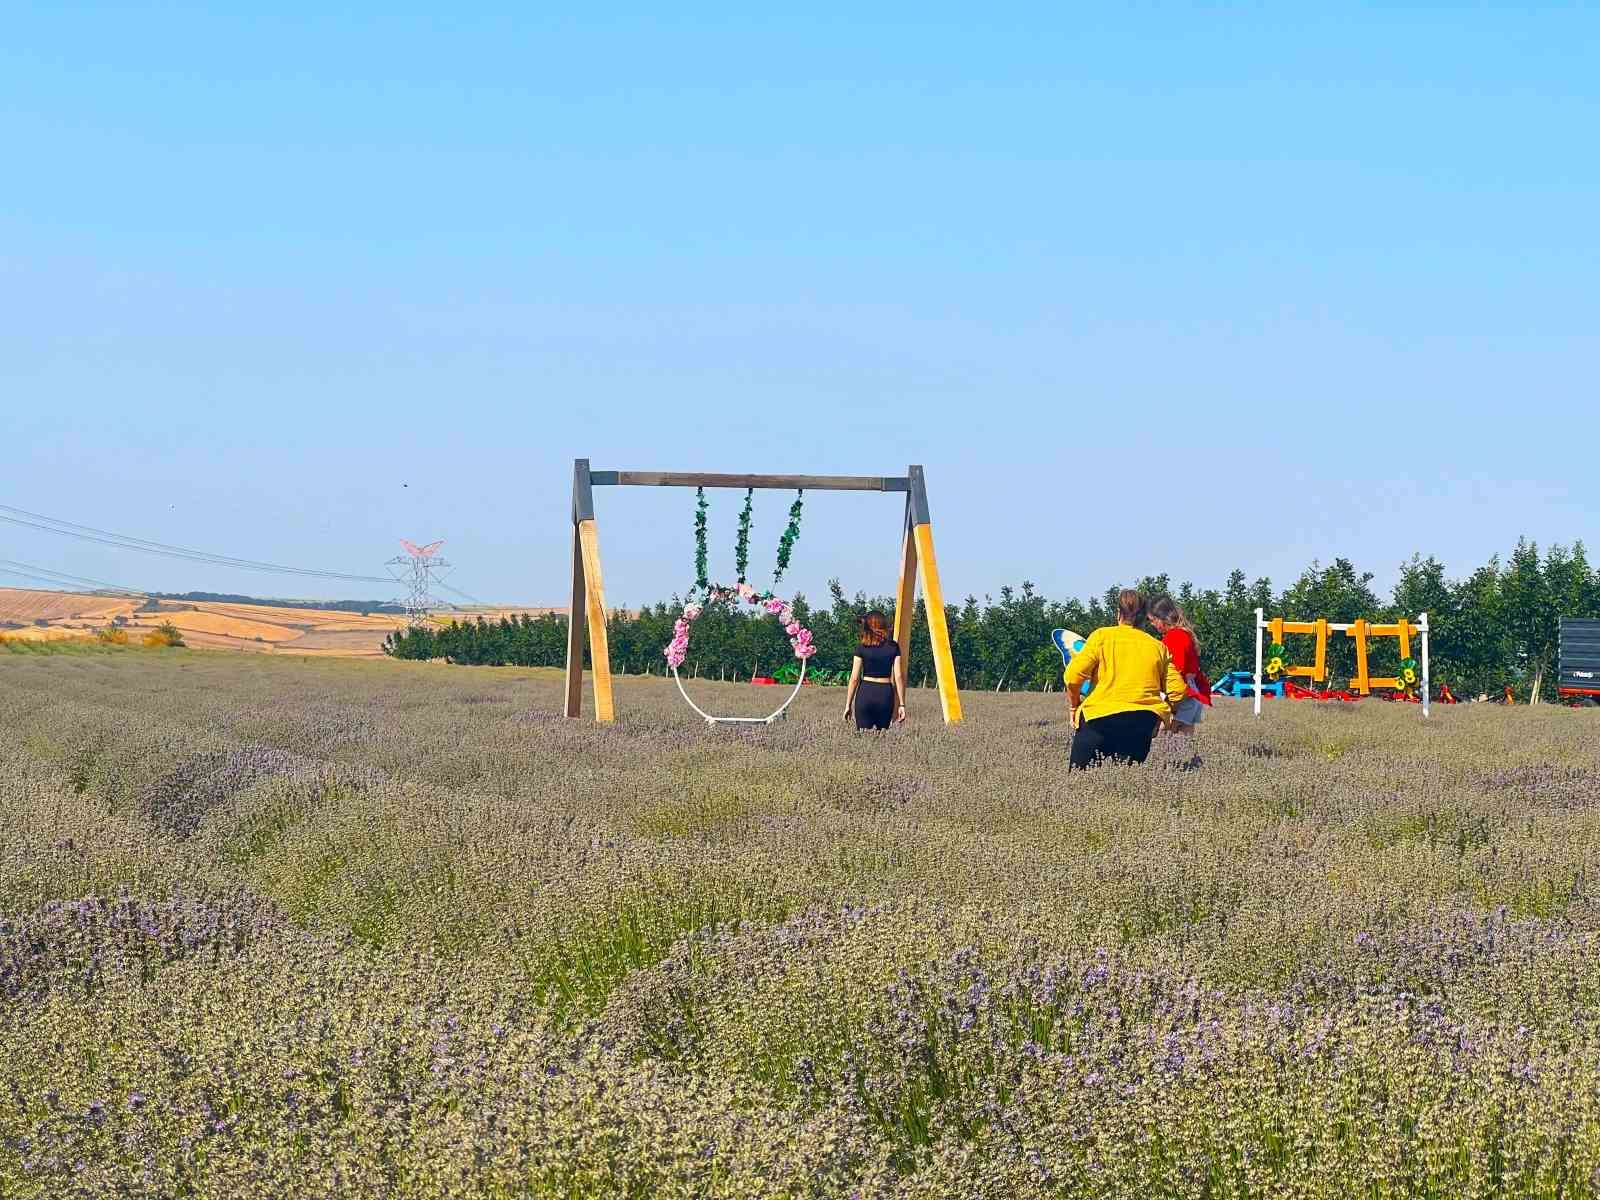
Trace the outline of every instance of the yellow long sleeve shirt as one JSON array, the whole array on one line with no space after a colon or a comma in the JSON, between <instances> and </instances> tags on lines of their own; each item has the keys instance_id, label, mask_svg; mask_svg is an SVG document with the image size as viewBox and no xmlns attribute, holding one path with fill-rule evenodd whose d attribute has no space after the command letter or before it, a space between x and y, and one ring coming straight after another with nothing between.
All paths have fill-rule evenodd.
<instances>
[{"instance_id":1,"label":"yellow long sleeve shirt","mask_svg":"<svg viewBox=\"0 0 1600 1200\"><path fill-rule=\"evenodd\" d=\"M1172 720L1172 707L1187 694L1187 686L1173 664L1169 651L1160 641L1133 626L1121 625L1099 628L1091 634L1063 672L1069 695L1077 692L1085 680L1093 680L1094 688L1077 707L1077 724L1124 711L1153 711L1165 725Z\"/></svg>"}]
</instances>

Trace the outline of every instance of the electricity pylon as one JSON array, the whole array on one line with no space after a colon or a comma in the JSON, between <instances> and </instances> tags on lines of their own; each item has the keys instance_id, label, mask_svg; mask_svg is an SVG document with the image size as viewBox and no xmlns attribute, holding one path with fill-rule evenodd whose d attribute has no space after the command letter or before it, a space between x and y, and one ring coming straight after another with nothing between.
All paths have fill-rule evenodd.
<instances>
[{"instance_id":1,"label":"electricity pylon","mask_svg":"<svg viewBox=\"0 0 1600 1200\"><path fill-rule=\"evenodd\" d=\"M422 624L430 612L442 604L431 595L433 585L442 579L451 564L436 555L444 540L438 540L421 547L406 539L401 539L400 543L405 553L390 560L385 564L393 578L405 588L407 592L396 601L403 605L410 628Z\"/></svg>"}]
</instances>

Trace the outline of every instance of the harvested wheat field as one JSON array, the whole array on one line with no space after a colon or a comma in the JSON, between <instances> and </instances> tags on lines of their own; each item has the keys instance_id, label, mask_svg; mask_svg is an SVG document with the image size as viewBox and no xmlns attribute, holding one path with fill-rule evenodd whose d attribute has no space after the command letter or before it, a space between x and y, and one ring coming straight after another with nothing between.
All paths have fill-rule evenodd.
<instances>
[{"instance_id":1,"label":"harvested wheat field","mask_svg":"<svg viewBox=\"0 0 1600 1200\"><path fill-rule=\"evenodd\" d=\"M141 601L134 599L69 592L43 591L0 587L0 628L9 625L28 625L38 621L55 622L69 621L103 623L112 617L128 615Z\"/></svg>"},{"instance_id":2,"label":"harvested wheat field","mask_svg":"<svg viewBox=\"0 0 1600 1200\"><path fill-rule=\"evenodd\" d=\"M374 614L219 602L108 597L78 593L0 589L0 639L22 640L92 639L97 631L111 621L128 631L132 640L166 622L178 627L189 646L269 653L302 653L372 658L381 657L383 640L391 632L405 627L404 618L390 614Z\"/></svg>"},{"instance_id":3,"label":"harvested wheat field","mask_svg":"<svg viewBox=\"0 0 1600 1200\"><path fill-rule=\"evenodd\" d=\"M837 689L806 689L789 721L767 730L707 730L660 679L622 679L615 726L561 720L555 672L127 649L0 658L0 1195L211 1196L1414 1197L1594 1195L1600 1175L1600 913L1590 895L1600 843L1600 714L1556 708L1444 707L1426 723L1413 706L1273 704L1262 721L1220 703L1191 749L1164 742L1151 765L1067 775L1058 696L970 694L965 725L944 729L931 693L913 692L911 724L878 736L844 728ZM710 703L754 709L749 688L707 685Z\"/></svg>"},{"instance_id":4,"label":"harvested wheat field","mask_svg":"<svg viewBox=\"0 0 1600 1200\"><path fill-rule=\"evenodd\" d=\"M407 626L404 617L387 613L362 614L355 612L221 602L110 597L82 593L0 589L0 640L36 641L69 639L92 640L97 630L113 621L129 631L132 639L167 622L181 630L188 645L202 648L329 657L380 658L385 637ZM533 607L498 607L459 613L442 613L430 618L440 625L453 620L497 620L502 617L567 611L563 608Z\"/></svg>"}]
</instances>

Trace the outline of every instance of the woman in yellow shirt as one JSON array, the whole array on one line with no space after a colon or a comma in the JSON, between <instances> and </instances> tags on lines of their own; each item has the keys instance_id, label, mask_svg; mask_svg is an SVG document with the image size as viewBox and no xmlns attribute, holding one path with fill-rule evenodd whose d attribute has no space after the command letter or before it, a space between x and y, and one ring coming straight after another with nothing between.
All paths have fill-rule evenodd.
<instances>
[{"instance_id":1,"label":"woman in yellow shirt","mask_svg":"<svg viewBox=\"0 0 1600 1200\"><path fill-rule=\"evenodd\" d=\"M1100 760L1145 762L1158 727L1171 725L1172 707L1186 695L1187 687L1164 644L1139 628L1146 615L1146 601L1139 591L1124 588L1118 595L1118 625L1094 630L1068 665L1064 674L1069 721L1074 727L1069 769L1084 768ZM1093 690L1079 701L1083 681L1093 680Z\"/></svg>"}]
</instances>

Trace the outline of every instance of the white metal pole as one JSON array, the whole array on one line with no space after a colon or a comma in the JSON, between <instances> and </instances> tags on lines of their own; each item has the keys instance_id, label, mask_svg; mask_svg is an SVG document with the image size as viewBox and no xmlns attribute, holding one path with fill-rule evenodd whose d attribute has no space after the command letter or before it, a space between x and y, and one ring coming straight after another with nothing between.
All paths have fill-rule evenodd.
<instances>
[{"instance_id":1,"label":"white metal pole","mask_svg":"<svg viewBox=\"0 0 1600 1200\"><path fill-rule=\"evenodd\" d=\"M1430 694L1431 696L1429 629L1428 613L1419 614L1419 622L1422 642L1422 703L1424 718L1430 717Z\"/></svg>"},{"instance_id":2,"label":"white metal pole","mask_svg":"<svg viewBox=\"0 0 1600 1200\"><path fill-rule=\"evenodd\" d=\"M1259 717L1261 712L1262 704L1262 677L1264 610L1258 607L1255 611L1256 624L1254 690L1254 716Z\"/></svg>"}]
</instances>

